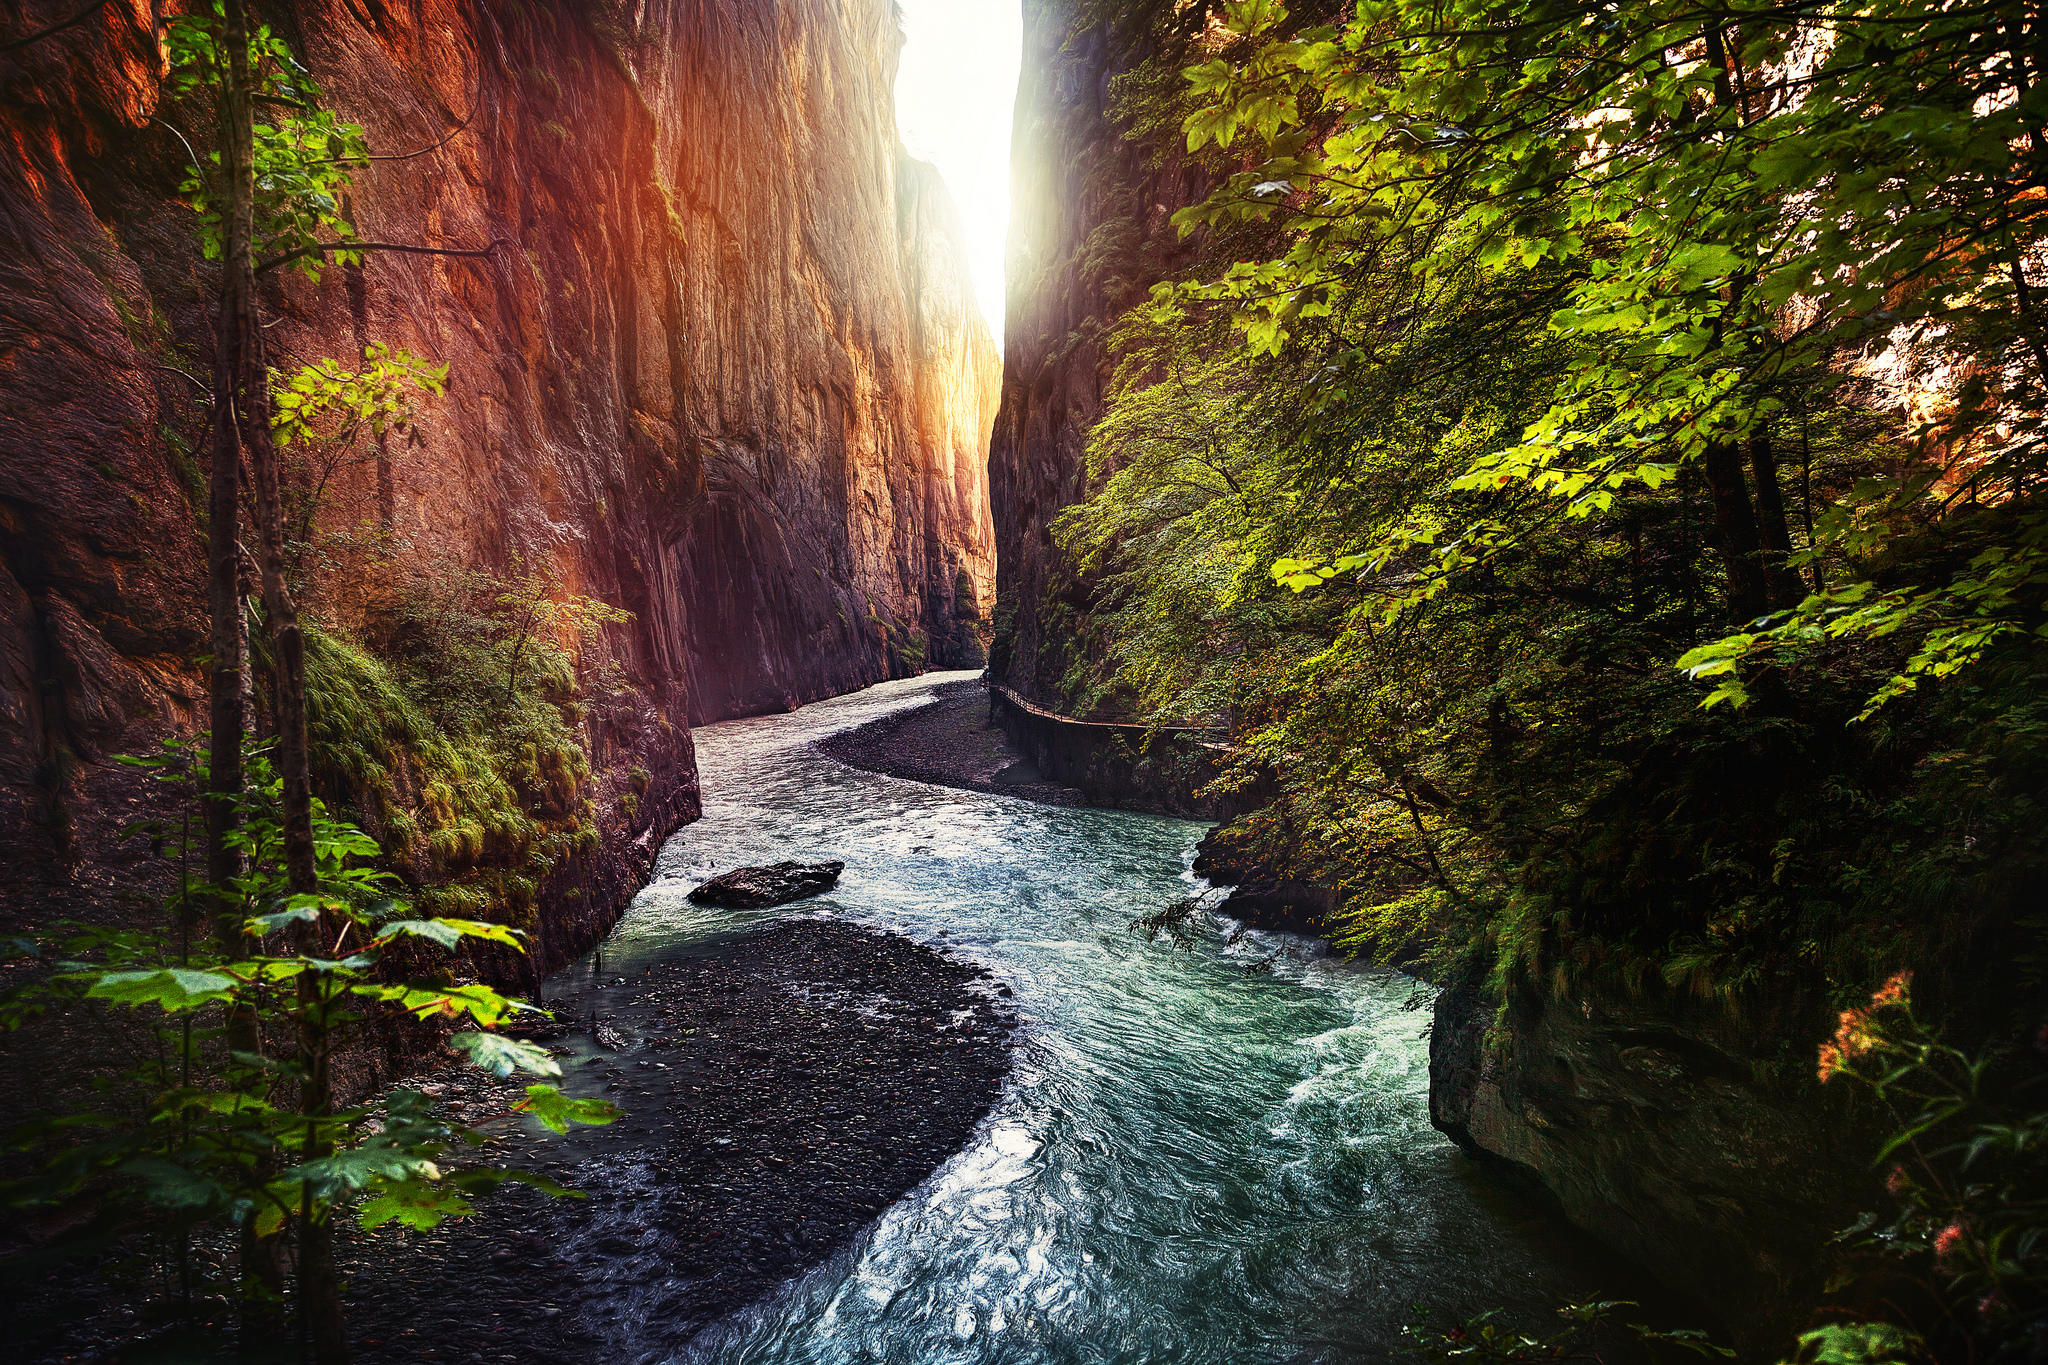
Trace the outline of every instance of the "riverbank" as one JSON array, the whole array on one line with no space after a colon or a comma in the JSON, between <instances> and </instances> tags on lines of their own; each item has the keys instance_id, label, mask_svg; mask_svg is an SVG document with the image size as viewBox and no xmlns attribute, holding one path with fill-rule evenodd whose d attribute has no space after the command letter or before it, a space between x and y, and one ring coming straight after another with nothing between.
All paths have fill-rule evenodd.
<instances>
[{"instance_id":1,"label":"riverbank","mask_svg":"<svg viewBox=\"0 0 2048 1365\"><path fill-rule=\"evenodd\" d=\"M1012 1014L1003 990L983 972L905 938L830 920L795 917L775 920L736 939L636 966L560 1007L546 1043L562 1063L570 1092L607 1097L627 1111L621 1122L561 1139L507 1113L517 1087L453 1065L407 1082L493 1135L482 1159L540 1172L583 1191L586 1198L550 1200L519 1186L480 1200L475 1213L427 1234L349 1233L342 1252L359 1361L576 1362L657 1359L673 1353L701 1328L832 1255L966 1143L1004 1085ZM96 1322L12 1323L20 1360L169 1359L131 1335L150 1314L120 1289L136 1283L132 1248L102 1266ZM176 1349L179 1359L205 1359L208 1343L185 1338ZM216 1297L201 1312L224 1322L227 1305ZM75 1262L63 1299L79 1304Z\"/></svg>"},{"instance_id":2,"label":"riverbank","mask_svg":"<svg viewBox=\"0 0 2048 1365\"><path fill-rule=\"evenodd\" d=\"M943 786L1014 796L1047 804L1071 806L1090 804L1080 790L1048 780L990 719L988 690L979 679L941 684L931 689L931 702L826 737L815 746L827 756L860 770Z\"/></svg>"},{"instance_id":3,"label":"riverbank","mask_svg":"<svg viewBox=\"0 0 2048 1365\"><path fill-rule=\"evenodd\" d=\"M1087 792L1046 779L1001 723L992 719L986 680L973 679L934 686L928 703L829 735L815 744L824 755L861 770L943 786L1008 795L1052 805L1117 807L1118 803L1091 800ZM1194 871L1230 893L1211 908L1246 926L1326 938L1337 897L1326 888L1276 877L1263 865L1236 852L1225 824L1212 831L1199 845ZM1138 779L1127 769L1127 784Z\"/></svg>"},{"instance_id":4,"label":"riverbank","mask_svg":"<svg viewBox=\"0 0 2048 1365\"><path fill-rule=\"evenodd\" d=\"M392 1252L390 1238L362 1238L353 1272L356 1331L362 1360L618 1361L667 1356L709 1323L828 1257L966 1143L1001 1091L1012 1014L986 973L904 938L831 920L790 917L703 952L667 958L600 981L583 1001L558 1003L582 1015L554 1041L575 1093L606 1096L627 1111L622 1122L565 1139L508 1131L498 1158L537 1169L585 1191L588 1198L550 1201L520 1190L489 1201L477 1214Z\"/></svg>"}]
</instances>

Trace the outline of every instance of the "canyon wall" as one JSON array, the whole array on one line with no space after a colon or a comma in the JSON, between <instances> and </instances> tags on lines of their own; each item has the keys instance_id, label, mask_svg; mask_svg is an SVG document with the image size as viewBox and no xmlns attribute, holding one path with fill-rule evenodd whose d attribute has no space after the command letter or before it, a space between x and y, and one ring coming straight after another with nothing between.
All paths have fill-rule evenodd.
<instances>
[{"instance_id":1,"label":"canyon wall","mask_svg":"<svg viewBox=\"0 0 2048 1365\"><path fill-rule=\"evenodd\" d=\"M964 236L952 198L936 168L901 154L898 173L898 211L903 277L910 306L916 406L925 454L919 465L926 522L926 583L951 590L925 594L923 624L934 664L950 668L980 667L987 662L983 634L996 597L996 548L988 482L988 445L1001 394L1003 363L976 302L960 246ZM950 564L954 582L939 582Z\"/></svg>"},{"instance_id":2,"label":"canyon wall","mask_svg":"<svg viewBox=\"0 0 2048 1365\"><path fill-rule=\"evenodd\" d=\"M1788 995L1766 1014L1742 1014L1666 992L1584 992L1568 1001L1520 991L1500 1000L1469 976L1439 994L1430 1034L1431 1122L1471 1156L1542 1189L1569 1219L1687 1298L1688 1312L1725 1330L1746 1353L1772 1360L1822 1292L1831 1257L1827 1239L1866 1206L1869 1135L1842 1105L1825 1104L1811 1081L1811 1047L1789 1047L1785 1040L1825 1036L1832 1019L1825 1002Z\"/></svg>"},{"instance_id":3,"label":"canyon wall","mask_svg":"<svg viewBox=\"0 0 2048 1365\"><path fill-rule=\"evenodd\" d=\"M994 680L1057 710L1065 699L1062 683L1080 649L1074 623L1089 611L1089 584L1054 543L1052 520L1090 492L1086 453L1088 432L1102 412L1113 365L1108 342L1117 318L1159 281L1183 269L1189 253L1168 221L1174 211L1200 198L1202 181L1196 170L1170 158L1155 166L1145 146L1126 138L1112 108L1112 82L1149 56L1152 41L1142 5L1120 25L1079 0L1024 0L1024 54L1012 143L1012 205L1001 404L989 445L989 477L997 537L997 605L989 668Z\"/></svg>"},{"instance_id":4,"label":"canyon wall","mask_svg":"<svg viewBox=\"0 0 2048 1365\"><path fill-rule=\"evenodd\" d=\"M468 257L378 252L312 282L280 271L263 286L273 364L288 366L394 344L449 367L447 394L423 403L414 439L382 442L334 470L316 539L336 561L307 591L313 618L345 633L376 608L396 564L458 564L512 578L535 571L632 613L582 643L579 728L592 769L582 790L600 837L549 873L540 919L551 958L574 950L608 925L668 832L699 810L690 723L781 708L934 664L978 663L995 570L982 452L999 382L994 348L971 298L943 185L896 142L892 89L900 38L891 0L301 0L262 7L322 85L326 106L365 127L379 161L357 174L349 208L364 240L488 252ZM165 83L150 3L115 0L45 38L0 53L0 860L0 921L29 923L67 902L119 899L131 886L115 827L151 806L146 784L108 760L202 723L204 379L211 363L208 265L177 187L211 113ZM35 0L3 23L9 39L74 15L71 0Z\"/></svg>"}]
</instances>

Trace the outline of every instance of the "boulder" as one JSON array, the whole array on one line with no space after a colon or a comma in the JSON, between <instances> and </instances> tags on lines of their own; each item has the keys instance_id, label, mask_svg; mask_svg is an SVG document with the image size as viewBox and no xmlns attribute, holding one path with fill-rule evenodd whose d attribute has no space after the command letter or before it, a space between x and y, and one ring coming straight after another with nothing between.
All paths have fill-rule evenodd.
<instances>
[{"instance_id":1,"label":"boulder","mask_svg":"<svg viewBox=\"0 0 2048 1365\"><path fill-rule=\"evenodd\" d=\"M833 861L811 864L790 861L767 866L736 869L717 876L694 889L689 895L691 902L731 908L762 908L775 906L817 895L835 886L844 867L843 862Z\"/></svg>"}]
</instances>

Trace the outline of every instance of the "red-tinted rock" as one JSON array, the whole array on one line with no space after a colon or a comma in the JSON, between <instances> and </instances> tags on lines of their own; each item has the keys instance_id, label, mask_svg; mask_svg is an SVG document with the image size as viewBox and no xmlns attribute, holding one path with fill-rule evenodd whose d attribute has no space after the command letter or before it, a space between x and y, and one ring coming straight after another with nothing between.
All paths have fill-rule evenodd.
<instances>
[{"instance_id":1,"label":"red-tinted rock","mask_svg":"<svg viewBox=\"0 0 2048 1365\"><path fill-rule=\"evenodd\" d=\"M645 3L305 0L263 7L322 82L327 103L391 155L358 175L351 208L364 239L464 248L499 244L485 260L383 253L314 282L282 276L265 290L275 363L351 357L378 340L449 365L449 393L423 409L419 445L337 475L328 528L383 523L407 551L512 572L519 563L551 565L566 586L633 612L584 655L589 669L616 663L634 698L585 718L602 847L561 867L541 893L548 957L572 950L607 925L669 830L698 811L690 722L789 706L937 662L968 661L991 595L992 541L979 451L994 402L993 348L967 294L941 186L896 144L891 96L899 38L889 0L649 0ZM203 106L167 99L146 6L127 0L0 59L0 827L0 922L35 919L55 901L119 888L125 875L111 832L148 794L107 759L202 720L204 387L211 267L197 258L192 212L174 200L188 152L211 124ZM313 614L350 627L379 585L343 572L308 594ZM33 0L0 23L11 37L78 12L71 0Z\"/></svg>"}]
</instances>

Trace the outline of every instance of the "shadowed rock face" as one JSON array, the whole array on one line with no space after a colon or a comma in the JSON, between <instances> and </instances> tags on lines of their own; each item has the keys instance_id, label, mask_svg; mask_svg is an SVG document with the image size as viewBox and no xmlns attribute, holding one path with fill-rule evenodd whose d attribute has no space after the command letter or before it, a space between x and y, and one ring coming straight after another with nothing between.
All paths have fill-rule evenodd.
<instances>
[{"instance_id":1,"label":"shadowed rock face","mask_svg":"<svg viewBox=\"0 0 2048 1365\"><path fill-rule=\"evenodd\" d=\"M573 859L542 892L553 956L601 932L667 832L699 808L689 723L791 706L919 667L974 662L993 591L992 535L981 456L999 382L993 347L968 290L942 185L897 147L891 102L899 37L890 0L407 0L300 0L261 7L311 67L340 118L364 123L376 153L426 152L359 173L351 206L363 239L462 248L499 244L487 260L382 253L314 282L280 276L265 289L274 364L352 357L377 340L449 365L449 394L424 405L418 444L336 472L325 529L372 528L412 554L491 568L550 565L567 587L632 611L583 661L617 667L632 693L585 719L602 849ZM110 833L147 795L106 759L202 722L204 409L212 268L196 256L191 212L175 201L186 148L210 128L210 111L165 90L145 4L120 0L55 36L0 58L0 856L7 864L0 919L31 915L55 893L119 887L124 876ZM370 607L379 586L341 573L309 595L313 615L348 627ZM73 4L34 0L4 24L10 35L71 16Z\"/></svg>"},{"instance_id":2,"label":"shadowed rock face","mask_svg":"<svg viewBox=\"0 0 2048 1365\"><path fill-rule=\"evenodd\" d=\"M1100 27L1074 30L1083 0L1025 0L1023 60L1013 138L1013 212L1009 250L1002 401L990 442L989 467L998 551L998 611L990 659L992 677L1032 700L1057 707L1062 699L1060 682L1080 645L1072 623L1091 609L1088 587L1054 545L1051 524L1059 512L1088 496L1086 436L1102 411L1112 368L1107 344L1116 320L1158 280L1177 272L1187 252L1169 221L1172 212L1201 197L1198 173L1171 160L1156 170L1110 115L1110 81L1144 59L1143 38L1120 42Z\"/></svg>"},{"instance_id":3,"label":"shadowed rock face","mask_svg":"<svg viewBox=\"0 0 2048 1365\"><path fill-rule=\"evenodd\" d=\"M1550 1193L1568 1217L1674 1288L1758 1358L1779 1350L1818 1294L1830 1260L1826 1240L1864 1204L1869 1145L1853 1115L1816 1093L1804 1048L1790 1066L1776 1039L1825 1035L1829 1014L1821 1002L1781 999L1775 1017L1736 1019L1716 1006L1652 993L1622 998L1612 992L1549 1000L1517 993L1502 1007L1478 982L1465 978L1438 996L1430 1038L1431 1119L1468 1154L1525 1176Z\"/></svg>"}]
</instances>

